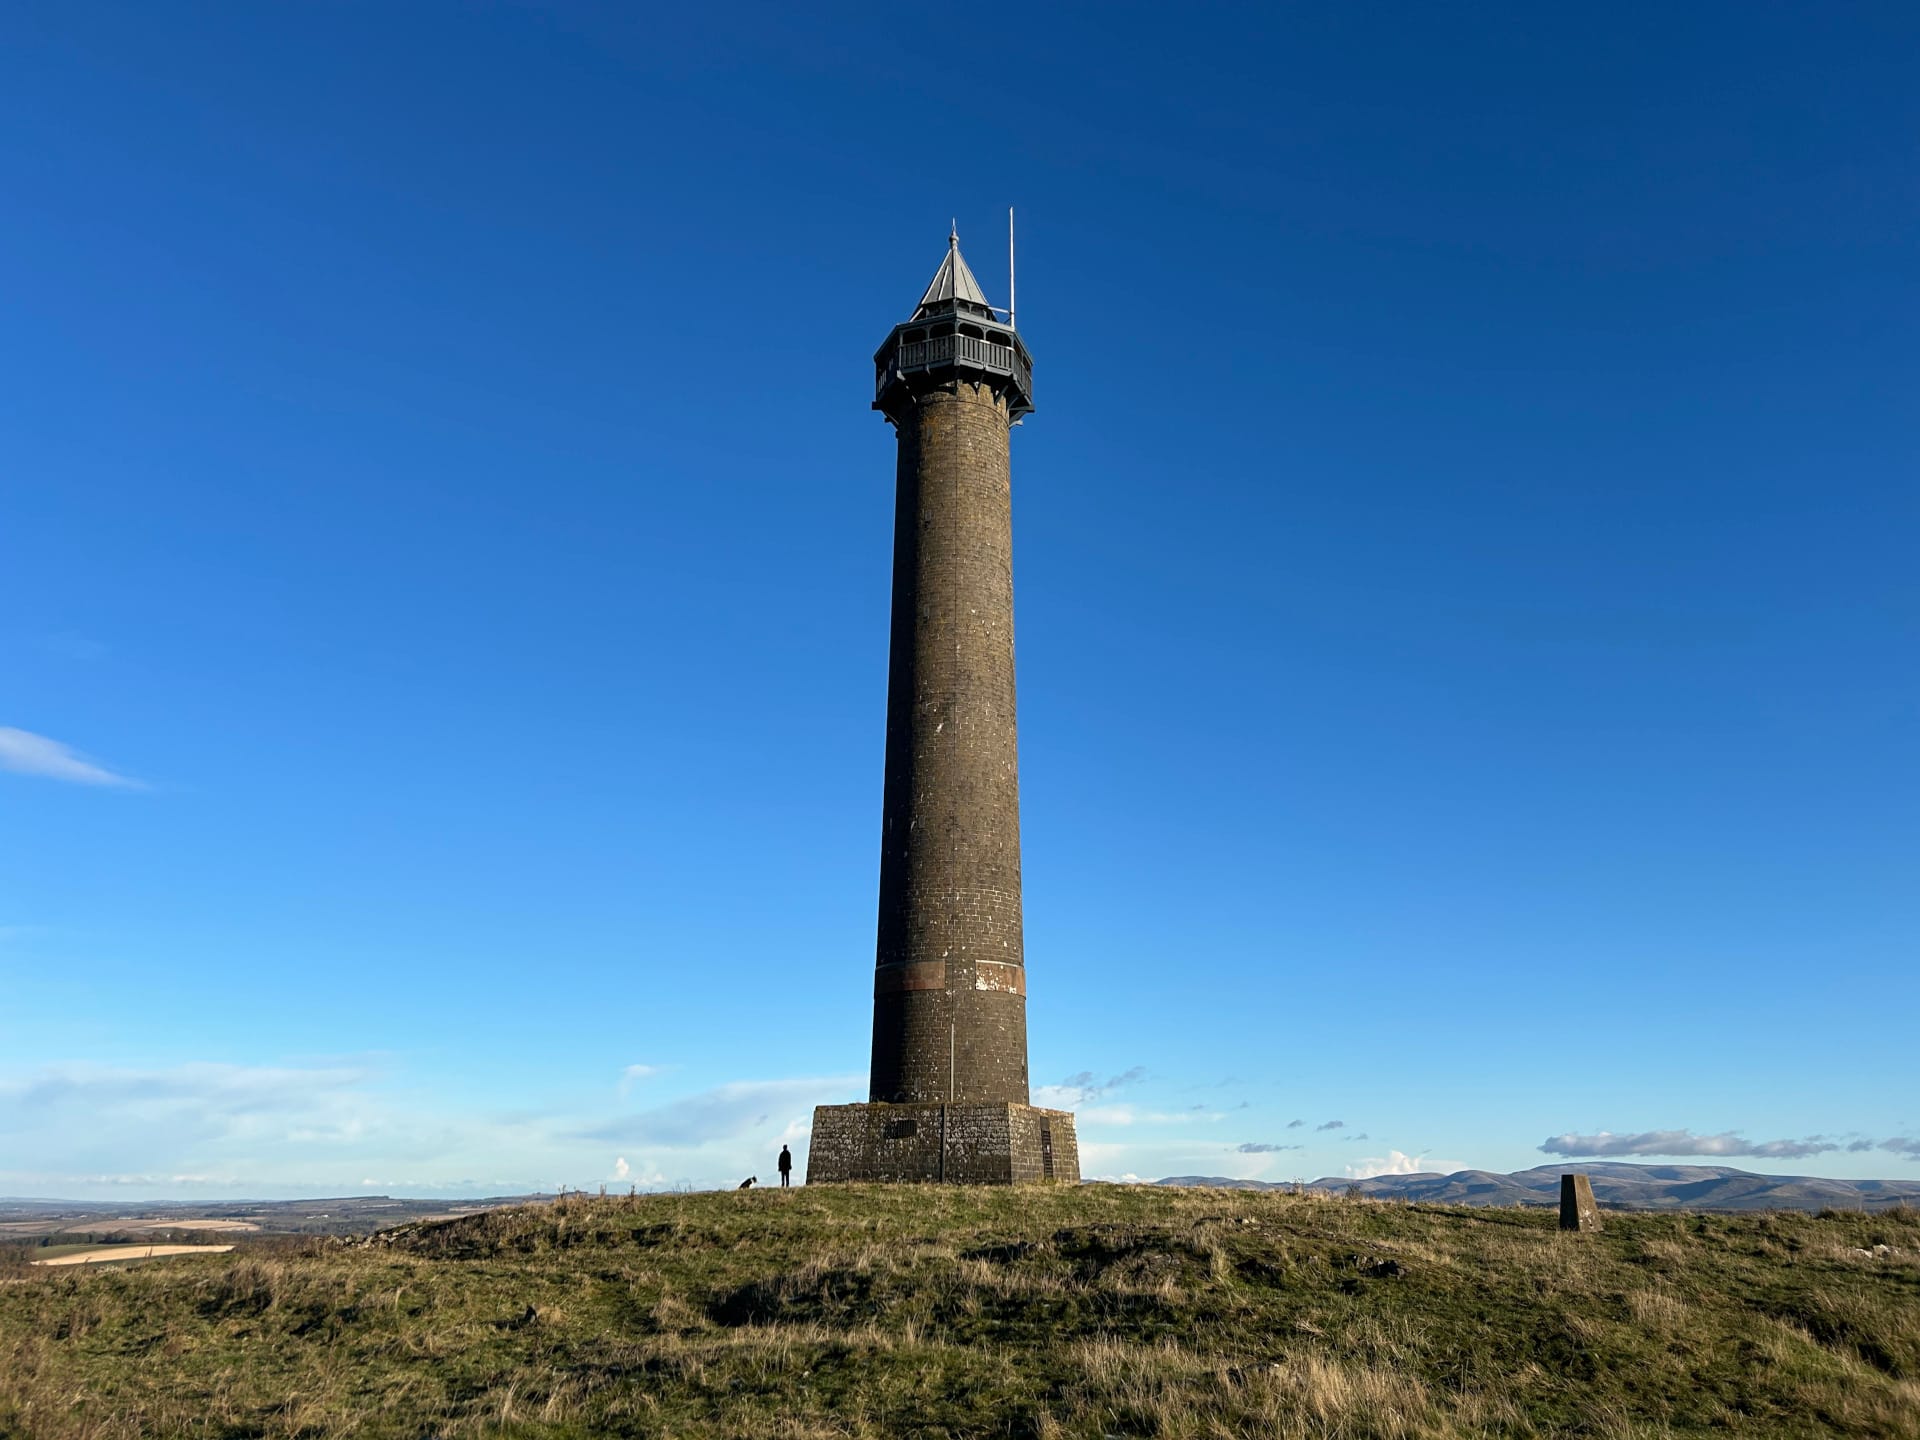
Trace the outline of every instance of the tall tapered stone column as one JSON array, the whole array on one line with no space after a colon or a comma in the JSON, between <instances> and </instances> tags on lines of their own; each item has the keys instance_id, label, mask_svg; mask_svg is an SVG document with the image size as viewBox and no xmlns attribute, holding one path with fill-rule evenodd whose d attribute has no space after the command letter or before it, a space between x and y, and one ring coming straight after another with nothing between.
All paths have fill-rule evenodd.
<instances>
[{"instance_id":1,"label":"tall tapered stone column","mask_svg":"<svg viewBox=\"0 0 1920 1440\"><path fill-rule=\"evenodd\" d=\"M1010 322L995 315L951 235L948 253L910 320L896 327L876 356L876 407L895 426L898 446L890 657L870 1104L816 1109L808 1180L999 1181L1079 1179L1072 1115L1030 1106L1027 1062L1014 660L1009 438L1011 425L1031 410L1031 359Z\"/></svg>"}]
</instances>

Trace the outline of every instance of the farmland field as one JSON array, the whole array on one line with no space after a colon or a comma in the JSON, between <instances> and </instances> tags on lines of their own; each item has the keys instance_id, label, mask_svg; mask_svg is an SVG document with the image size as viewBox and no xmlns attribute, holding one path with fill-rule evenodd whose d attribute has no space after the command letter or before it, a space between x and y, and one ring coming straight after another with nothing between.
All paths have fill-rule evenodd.
<instances>
[{"instance_id":1,"label":"farmland field","mask_svg":"<svg viewBox=\"0 0 1920 1440\"><path fill-rule=\"evenodd\" d=\"M39 1247L31 1263L42 1266L64 1266L68 1265L136 1261L178 1255L205 1253L225 1253L234 1249L232 1245L198 1245L129 1243L99 1246L82 1245Z\"/></svg>"}]
</instances>

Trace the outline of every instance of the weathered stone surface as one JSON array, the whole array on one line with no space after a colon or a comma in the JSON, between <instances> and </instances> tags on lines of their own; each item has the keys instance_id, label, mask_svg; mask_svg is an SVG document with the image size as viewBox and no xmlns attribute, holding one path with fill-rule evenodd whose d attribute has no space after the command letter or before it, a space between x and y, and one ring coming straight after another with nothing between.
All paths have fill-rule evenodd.
<instances>
[{"instance_id":1,"label":"weathered stone surface","mask_svg":"<svg viewBox=\"0 0 1920 1440\"><path fill-rule=\"evenodd\" d=\"M817 1106L809 1148L807 1183L1079 1183L1079 1169L1074 1117L1069 1113L1020 1104L966 1104L914 1103Z\"/></svg>"},{"instance_id":2,"label":"weathered stone surface","mask_svg":"<svg viewBox=\"0 0 1920 1440\"><path fill-rule=\"evenodd\" d=\"M1563 1231L1598 1231L1601 1227L1601 1219L1589 1177L1583 1174L1566 1174L1561 1177L1559 1228Z\"/></svg>"},{"instance_id":3,"label":"weathered stone surface","mask_svg":"<svg viewBox=\"0 0 1920 1440\"><path fill-rule=\"evenodd\" d=\"M995 385L964 383L916 394L897 392L890 415L899 431L893 593L870 1099L890 1103L929 1101L1027 1103L1028 1091L1014 669L1008 408Z\"/></svg>"},{"instance_id":4,"label":"weathered stone surface","mask_svg":"<svg viewBox=\"0 0 1920 1440\"><path fill-rule=\"evenodd\" d=\"M1029 1106L1013 626L1010 425L1032 410L1030 359L1020 338L989 309L950 236L948 260L909 322L897 327L876 356L876 404L897 431L897 464L888 697L869 1105L818 1109L809 1154L808 1181L1007 1183L1080 1178L1072 1116Z\"/></svg>"}]
</instances>

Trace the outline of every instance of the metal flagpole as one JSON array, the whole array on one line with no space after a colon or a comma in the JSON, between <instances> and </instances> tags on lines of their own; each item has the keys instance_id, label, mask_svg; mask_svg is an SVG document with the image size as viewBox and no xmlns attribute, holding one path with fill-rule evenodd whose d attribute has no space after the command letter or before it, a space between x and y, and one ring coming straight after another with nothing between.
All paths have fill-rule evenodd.
<instances>
[{"instance_id":1,"label":"metal flagpole","mask_svg":"<svg viewBox=\"0 0 1920 1440\"><path fill-rule=\"evenodd\" d=\"M1010 328L1016 328L1014 279L1015 275L1014 258L1014 209L1009 206L1009 290L1008 323Z\"/></svg>"}]
</instances>

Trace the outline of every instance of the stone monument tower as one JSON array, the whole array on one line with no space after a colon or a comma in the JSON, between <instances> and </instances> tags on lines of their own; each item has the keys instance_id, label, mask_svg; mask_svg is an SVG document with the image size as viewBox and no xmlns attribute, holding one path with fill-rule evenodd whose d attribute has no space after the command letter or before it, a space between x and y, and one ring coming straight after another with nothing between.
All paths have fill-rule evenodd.
<instances>
[{"instance_id":1,"label":"stone monument tower","mask_svg":"<svg viewBox=\"0 0 1920 1440\"><path fill-rule=\"evenodd\" d=\"M1031 359L1007 312L991 308L951 233L948 251L910 319L894 328L876 355L876 408L896 428L898 449L889 678L870 1104L816 1108L807 1180L997 1183L1079 1180L1073 1115L1029 1106L1014 675L1009 428L1032 410Z\"/></svg>"}]
</instances>

